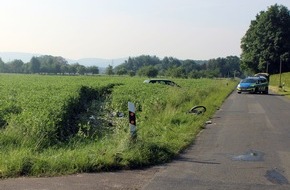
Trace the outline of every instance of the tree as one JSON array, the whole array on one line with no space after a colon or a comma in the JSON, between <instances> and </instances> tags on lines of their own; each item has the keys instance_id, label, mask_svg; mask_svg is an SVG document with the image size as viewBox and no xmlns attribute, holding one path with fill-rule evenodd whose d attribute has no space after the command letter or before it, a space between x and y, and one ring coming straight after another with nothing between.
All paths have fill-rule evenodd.
<instances>
[{"instance_id":1,"label":"tree","mask_svg":"<svg viewBox=\"0 0 290 190\"><path fill-rule=\"evenodd\" d=\"M114 74L113 67L114 66L110 65L106 68L106 74L109 75L113 75Z\"/></svg>"},{"instance_id":2,"label":"tree","mask_svg":"<svg viewBox=\"0 0 290 190\"><path fill-rule=\"evenodd\" d=\"M177 67L181 66L181 61L175 58L171 57L164 57L162 61L162 65L164 70L166 70L173 67Z\"/></svg>"},{"instance_id":3,"label":"tree","mask_svg":"<svg viewBox=\"0 0 290 190\"><path fill-rule=\"evenodd\" d=\"M227 56L226 59L226 64L228 65L228 69L230 77L233 77L240 76L241 72L240 67L240 58L236 56Z\"/></svg>"},{"instance_id":4,"label":"tree","mask_svg":"<svg viewBox=\"0 0 290 190\"><path fill-rule=\"evenodd\" d=\"M0 73L2 73L6 72L5 64L2 60L2 58L0 58Z\"/></svg>"},{"instance_id":5,"label":"tree","mask_svg":"<svg viewBox=\"0 0 290 190\"><path fill-rule=\"evenodd\" d=\"M22 60L20 60L16 59L12 61L7 64L9 72L14 73L22 73L23 71L23 66L24 64Z\"/></svg>"},{"instance_id":6,"label":"tree","mask_svg":"<svg viewBox=\"0 0 290 190\"><path fill-rule=\"evenodd\" d=\"M72 74L76 74L77 72L77 68L79 64L77 63L70 65L69 68L69 73Z\"/></svg>"},{"instance_id":7,"label":"tree","mask_svg":"<svg viewBox=\"0 0 290 190\"><path fill-rule=\"evenodd\" d=\"M77 73L81 75L84 75L86 72L86 67L82 65L78 65L77 68Z\"/></svg>"},{"instance_id":8,"label":"tree","mask_svg":"<svg viewBox=\"0 0 290 190\"><path fill-rule=\"evenodd\" d=\"M120 75L124 75L128 74L127 70L125 68L121 68L115 72L117 73L115 74Z\"/></svg>"},{"instance_id":9,"label":"tree","mask_svg":"<svg viewBox=\"0 0 290 190\"><path fill-rule=\"evenodd\" d=\"M193 78L198 79L196 78L201 78L205 77L205 75L203 71L198 71L195 70L191 71L188 75L189 78Z\"/></svg>"},{"instance_id":10,"label":"tree","mask_svg":"<svg viewBox=\"0 0 290 190\"><path fill-rule=\"evenodd\" d=\"M270 7L269 7L267 11L262 11L257 15L255 20L251 21L250 26L246 33L243 37L241 41L241 47L242 51L241 58L241 66L242 70L247 70L255 72L266 72L268 68L269 73L279 73L280 60L281 56L290 53L290 13L286 6L276 4ZM283 67L285 71L290 71L289 60Z\"/></svg>"},{"instance_id":11,"label":"tree","mask_svg":"<svg viewBox=\"0 0 290 190\"><path fill-rule=\"evenodd\" d=\"M142 56L134 57L129 57L127 61L124 63L120 65L115 67L115 69L114 69L116 73L119 73L119 70L123 70L124 68L128 73L131 70L135 72L136 72L141 68L145 66L157 66L155 65L160 64L160 61L158 57L154 56L144 55L140 55Z\"/></svg>"},{"instance_id":12,"label":"tree","mask_svg":"<svg viewBox=\"0 0 290 190\"><path fill-rule=\"evenodd\" d=\"M36 69L38 67L36 61L37 60L39 61L40 65L39 72L44 73L55 73L53 74L62 73L66 72L63 69L66 67L64 66L69 66L66 60L67 59L65 59L61 57L60 56L56 57L49 55L42 55L44 56L37 57L34 59L33 57L31 61L35 62L34 65Z\"/></svg>"},{"instance_id":13,"label":"tree","mask_svg":"<svg viewBox=\"0 0 290 190\"><path fill-rule=\"evenodd\" d=\"M215 71L215 75L217 72L219 76L222 77L234 77L235 75L235 73L240 73L240 59L236 56L229 56L225 58L210 59L208 62L207 66L207 70L214 71Z\"/></svg>"},{"instance_id":14,"label":"tree","mask_svg":"<svg viewBox=\"0 0 290 190\"><path fill-rule=\"evenodd\" d=\"M187 77L184 69L185 68L179 67L174 66L176 67L171 67L168 69L167 70L165 74L167 75L165 76L168 76L176 78L185 78Z\"/></svg>"},{"instance_id":15,"label":"tree","mask_svg":"<svg viewBox=\"0 0 290 190\"><path fill-rule=\"evenodd\" d=\"M70 72L70 67L67 63L66 65L61 65L61 69L60 67L61 71L61 73L64 74L69 74Z\"/></svg>"},{"instance_id":16,"label":"tree","mask_svg":"<svg viewBox=\"0 0 290 190\"><path fill-rule=\"evenodd\" d=\"M158 70L153 66L145 66L141 68L138 70L138 75L141 76L146 76L150 78L155 77L158 75Z\"/></svg>"},{"instance_id":17,"label":"tree","mask_svg":"<svg viewBox=\"0 0 290 190\"><path fill-rule=\"evenodd\" d=\"M133 71L131 69L128 73L130 77L132 77L136 75L137 74Z\"/></svg>"},{"instance_id":18,"label":"tree","mask_svg":"<svg viewBox=\"0 0 290 190\"><path fill-rule=\"evenodd\" d=\"M187 76L191 71L195 70L199 70L201 69L200 65L198 65L195 61L191 60L184 60L186 61L182 61L182 65L181 65L184 70Z\"/></svg>"},{"instance_id":19,"label":"tree","mask_svg":"<svg viewBox=\"0 0 290 190\"><path fill-rule=\"evenodd\" d=\"M32 57L29 63L28 64L28 68L29 72L34 73L39 73L40 71L40 62L36 57Z\"/></svg>"},{"instance_id":20,"label":"tree","mask_svg":"<svg viewBox=\"0 0 290 190\"><path fill-rule=\"evenodd\" d=\"M90 73L95 74L99 74L99 68L96 66L91 66L87 68L87 72Z\"/></svg>"}]
</instances>

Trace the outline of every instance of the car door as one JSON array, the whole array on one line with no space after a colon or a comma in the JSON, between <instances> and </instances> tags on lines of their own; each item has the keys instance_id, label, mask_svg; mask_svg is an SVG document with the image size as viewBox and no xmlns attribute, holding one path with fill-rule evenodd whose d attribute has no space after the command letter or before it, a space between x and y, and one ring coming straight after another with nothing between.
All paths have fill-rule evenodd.
<instances>
[{"instance_id":1,"label":"car door","mask_svg":"<svg viewBox=\"0 0 290 190\"><path fill-rule=\"evenodd\" d=\"M268 86L268 82L266 78L262 78L261 81L261 83L263 91L266 91Z\"/></svg>"},{"instance_id":2,"label":"car door","mask_svg":"<svg viewBox=\"0 0 290 190\"><path fill-rule=\"evenodd\" d=\"M261 92L265 90L264 87L263 83L261 79L258 79L257 82L258 92Z\"/></svg>"}]
</instances>

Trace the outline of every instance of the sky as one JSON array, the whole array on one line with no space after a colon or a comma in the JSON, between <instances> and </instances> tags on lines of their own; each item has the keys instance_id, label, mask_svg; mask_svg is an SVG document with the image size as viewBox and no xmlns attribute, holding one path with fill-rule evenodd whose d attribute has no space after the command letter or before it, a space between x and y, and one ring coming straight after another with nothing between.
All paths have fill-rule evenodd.
<instances>
[{"instance_id":1,"label":"sky","mask_svg":"<svg viewBox=\"0 0 290 190\"><path fill-rule=\"evenodd\" d=\"M286 6L290 10L290 0L0 0L0 52L20 52L59 56L70 59L95 58L113 59L146 55L156 56L160 58L167 56L183 59L204 60L233 55L240 56L241 52L240 45L241 39L249 28L251 20L255 20L257 14L267 10L269 6L276 4Z\"/></svg>"}]
</instances>

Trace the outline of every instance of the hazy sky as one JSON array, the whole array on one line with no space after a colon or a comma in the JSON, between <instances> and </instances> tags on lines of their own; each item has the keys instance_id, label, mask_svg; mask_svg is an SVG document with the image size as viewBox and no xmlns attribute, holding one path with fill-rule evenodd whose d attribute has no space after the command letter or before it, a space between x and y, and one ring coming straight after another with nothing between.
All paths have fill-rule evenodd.
<instances>
[{"instance_id":1,"label":"hazy sky","mask_svg":"<svg viewBox=\"0 0 290 190\"><path fill-rule=\"evenodd\" d=\"M46 54L73 59L89 57L113 59L143 55L155 55L160 58L171 56L180 59L207 59L235 55L239 56L241 52L240 47L241 39L249 27L250 23L260 11L266 10L270 6L276 3L284 5L290 9L290 0L163 0L0 0L0 52L20 52Z\"/></svg>"}]
</instances>

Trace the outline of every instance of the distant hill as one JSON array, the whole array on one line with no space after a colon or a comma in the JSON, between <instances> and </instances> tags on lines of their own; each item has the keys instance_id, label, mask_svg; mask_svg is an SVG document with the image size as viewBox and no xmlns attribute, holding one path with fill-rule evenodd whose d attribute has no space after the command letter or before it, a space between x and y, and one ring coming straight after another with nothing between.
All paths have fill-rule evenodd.
<instances>
[{"instance_id":1,"label":"distant hill","mask_svg":"<svg viewBox=\"0 0 290 190\"><path fill-rule=\"evenodd\" d=\"M33 56L41 56L41 54L26 53L12 52L0 52L0 57L5 63L8 62L12 61L16 59L22 60L25 63L29 62Z\"/></svg>"},{"instance_id":2,"label":"distant hill","mask_svg":"<svg viewBox=\"0 0 290 190\"><path fill-rule=\"evenodd\" d=\"M75 60L65 58L68 62L69 64L78 63L81 65L88 66L97 66L101 68L105 68L109 65L111 65L114 67L121 64L125 62L128 58L111 59L93 58L86 58ZM35 57L41 56L41 54L25 53L13 52L0 52L0 57L5 63L17 59L21 60L25 63L29 62L33 56L37 56Z\"/></svg>"}]
</instances>

